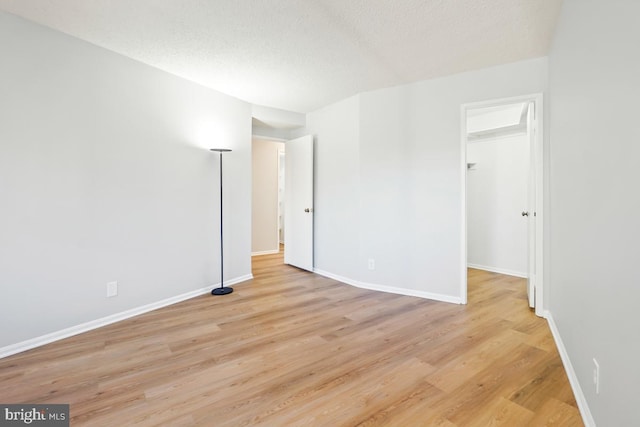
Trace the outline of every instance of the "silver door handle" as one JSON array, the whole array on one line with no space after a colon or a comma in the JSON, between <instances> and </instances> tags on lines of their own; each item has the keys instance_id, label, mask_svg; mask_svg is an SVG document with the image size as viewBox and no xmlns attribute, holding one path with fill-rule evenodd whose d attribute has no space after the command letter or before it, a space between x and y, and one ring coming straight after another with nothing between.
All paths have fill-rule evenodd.
<instances>
[{"instance_id":1,"label":"silver door handle","mask_svg":"<svg viewBox=\"0 0 640 427\"><path fill-rule=\"evenodd\" d=\"M529 212L527 212L523 211L521 215L523 216L527 216L527 217L529 216Z\"/></svg>"}]
</instances>

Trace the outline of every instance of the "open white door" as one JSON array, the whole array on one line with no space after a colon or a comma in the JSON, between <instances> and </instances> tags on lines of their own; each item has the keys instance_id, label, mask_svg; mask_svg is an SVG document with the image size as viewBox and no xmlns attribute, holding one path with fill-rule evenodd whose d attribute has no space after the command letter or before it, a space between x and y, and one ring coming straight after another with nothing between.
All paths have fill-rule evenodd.
<instances>
[{"instance_id":1,"label":"open white door","mask_svg":"<svg viewBox=\"0 0 640 427\"><path fill-rule=\"evenodd\" d=\"M285 217L284 262L293 266L312 271L313 267L313 137L309 135L285 142L285 161Z\"/></svg>"},{"instance_id":2,"label":"open white door","mask_svg":"<svg viewBox=\"0 0 640 427\"><path fill-rule=\"evenodd\" d=\"M528 208L528 212L523 212L523 216L526 216L528 227L528 277L527 290L529 306L535 308L536 292L536 185L537 181L536 176L536 156L537 152L536 147L536 137L537 127L535 121L535 104L530 101L527 114L527 133L529 141L529 175Z\"/></svg>"}]
</instances>

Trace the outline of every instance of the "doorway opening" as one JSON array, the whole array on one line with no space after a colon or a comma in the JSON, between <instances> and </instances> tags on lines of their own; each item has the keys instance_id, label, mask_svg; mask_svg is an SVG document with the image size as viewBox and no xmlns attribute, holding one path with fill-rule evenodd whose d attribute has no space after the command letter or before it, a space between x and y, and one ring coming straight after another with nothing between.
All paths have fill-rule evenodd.
<instances>
[{"instance_id":1,"label":"doorway opening","mask_svg":"<svg viewBox=\"0 0 640 427\"><path fill-rule=\"evenodd\" d=\"M544 191L543 170L542 94L466 104L461 107L462 173L462 226L461 299L466 304L468 268L472 268L526 278L529 306L534 307L537 316L543 316L543 197Z\"/></svg>"},{"instance_id":2,"label":"doorway opening","mask_svg":"<svg viewBox=\"0 0 640 427\"><path fill-rule=\"evenodd\" d=\"M251 256L275 254L281 250L281 245L284 234L284 169L285 141L262 137L253 136L252 141L252 213Z\"/></svg>"},{"instance_id":3,"label":"doorway opening","mask_svg":"<svg viewBox=\"0 0 640 427\"><path fill-rule=\"evenodd\" d=\"M252 144L252 256L275 254L283 251L284 263L313 272L313 136L307 135L299 138L284 141L254 137Z\"/></svg>"}]
</instances>

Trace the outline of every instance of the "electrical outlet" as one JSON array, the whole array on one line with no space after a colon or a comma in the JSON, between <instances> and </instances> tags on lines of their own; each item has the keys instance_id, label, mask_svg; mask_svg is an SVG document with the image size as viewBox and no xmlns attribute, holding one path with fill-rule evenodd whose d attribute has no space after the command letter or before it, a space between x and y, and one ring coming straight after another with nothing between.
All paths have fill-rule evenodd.
<instances>
[{"instance_id":1,"label":"electrical outlet","mask_svg":"<svg viewBox=\"0 0 640 427\"><path fill-rule=\"evenodd\" d=\"M107 285L107 297L113 297L117 296L118 292L118 285L117 281L112 281L114 282L108 282Z\"/></svg>"},{"instance_id":2,"label":"electrical outlet","mask_svg":"<svg viewBox=\"0 0 640 427\"><path fill-rule=\"evenodd\" d=\"M368 259L368 269L371 270L375 270L375 260L373 259Z\"/></svg>"},{"instance_id":3,"label":"electrical outlet","mask_svg":"<svg viewBox=\"0 0 640 427\"><path fill-rule=\"evenodd\" d=\"M594 364L593 373L593 382L595 386L596 394L600 394L599 393L600 369L599 364L595 358L593 358L593 366Z\"/></svg>"}]
</instances>

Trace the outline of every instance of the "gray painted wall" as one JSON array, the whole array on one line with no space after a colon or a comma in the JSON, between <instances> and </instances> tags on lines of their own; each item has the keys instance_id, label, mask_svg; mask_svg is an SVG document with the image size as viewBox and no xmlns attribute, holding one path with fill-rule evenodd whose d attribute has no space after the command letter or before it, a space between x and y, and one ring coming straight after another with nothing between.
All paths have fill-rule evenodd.
<instances>
[{"instance_id":1,"label":"gray painted wall","mask_svg":"<svg viewBox=\"0 0 640 427\"><path fill-rule=\"evenodd\" d=\"M16 343L215 284L219 279L218 158L207 149L219 143L235 150L225 157L226 278L250 275L251 155L251 109L250 105L66 35L0 12L0 236L0 347ZM106 282L119 282L119 296L106 299Z\"/></svg>"},{"instance_id":2,"label":"gray painted wall","mask_svg":"<svg viewBox=\"0 0 640 427\"><path fill-rule=\"evenodd\" d=\"M551 214L550 308L593 416L598 426L640 426L638 387L640 383L640 310L640 276L638 272L638 255L640 194L636 188L640 175L637 162L640 157L640 129L637 125L640 94L640 57L638 53L640 2L633 0L565 0L550 58ZM601 372L600 394L596 394L592 381L593 357L599 361Z\"/></svg>"},{"instance_id":3,"label":"gray painted wall","mask_svg":"<svg viewBox=\"0 0 640 427\"><path fill-rule=\"evenodd\" d=\"M462 255L461 244L461 162L460 107L466 103L545 92L547 81L547 59L540 58L362 94L309 114L307 121L309 130L317 138L316 175L316 268L360 282L442 296L455 299L460 297ZM375 270L368 270L368 259L376 259Z\"/></svg>"}]
</instances>

